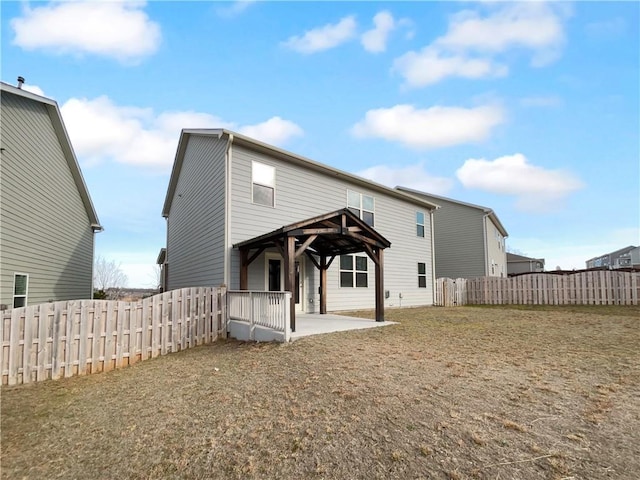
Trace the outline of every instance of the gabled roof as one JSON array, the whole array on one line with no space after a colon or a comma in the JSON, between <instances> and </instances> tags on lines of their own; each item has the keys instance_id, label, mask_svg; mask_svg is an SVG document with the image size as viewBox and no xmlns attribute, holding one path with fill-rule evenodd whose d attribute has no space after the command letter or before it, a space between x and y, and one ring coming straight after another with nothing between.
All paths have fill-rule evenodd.
<instances>
[{"instance_id":1,"label":"gabled roof","mask_svg":"<svg viewBox=\"0 0 640 480\"><path fill-rule=\"evenodd\" d=\"M277 247L285 236L295 236L308 248L314 253L324 255L343 255L361 252L366 248L363 244L384 249L390 246L390 242L348 209L346 208L284 226L266 234L235 244L234 247L247 249Z\"/></svg>"},{"instance_id":2,"label":"gabled roof","mask_svg":"<svg viewBox=\"0 0 640 480\"><path fill-rule=\"evenodd\" d=\"M587 262L601 258L609 256L610 257L618 257L618 256L626 254L639 247L636 247L631 245L621 249L608 253L600 255L599 256L588 259Z\"/></svg>"},{"instance_id":3,"label":"gabled roof","mask_svg":"<svg viewBox=\"0 0 640 480\"><path fill-rule=\"evenodd\" d=\"M540 262L544 263L544 259L540 258L533 258L520 255L508 252L506 254L507 262L515 262L528 261L526 262L533 261Z\"/></svg>"},{"instance_id":4,"label":"gabled roof","mask_svg":"<svg viewBox=\"0 0 640 480\"><path fill-rule=\"evenodd\" d=\"M397 190L329 166L265 143L238 133L225 129L182 129L162 213L163 217L168 217L170 208L177 184L190 135L211 136L220 138L226 136L231 139L232 143L239 145L257 152L267 154L293 164L337 178L341 178L365 188L413 203L425 209L434 210L438 208L436 204L404 193Z\"/></svg>"},{"instance_id":5,"label":"gabled roof","mask_svg":"<svg viewBox=\"0 0 640 480\"><path fill-rule=\"evenodd\" d=\"M102 229L83 177L76 157L69 139L57 102L49 98L43 97L5 83L0 81L0 90L3 94L8 93L41 103L46 107L47 111L71 173L83 203L92 227L94 231L101 231Z\"/></svg>"},{"instance_id":6,"label":"gabled roof","mask_svg":"<svg viewBox=\"0 0 640 480\"><path fill-rule=\"evenodd\" d=\"M508 233L493 210L489 208L441 196L436 195L429 193L411 189L406 187L398 186L395 189L413 195L424 196L438 200L454 203L476 209L480 210L489 217L504 237L508 237Z\"/></svg>"}]
</instances>

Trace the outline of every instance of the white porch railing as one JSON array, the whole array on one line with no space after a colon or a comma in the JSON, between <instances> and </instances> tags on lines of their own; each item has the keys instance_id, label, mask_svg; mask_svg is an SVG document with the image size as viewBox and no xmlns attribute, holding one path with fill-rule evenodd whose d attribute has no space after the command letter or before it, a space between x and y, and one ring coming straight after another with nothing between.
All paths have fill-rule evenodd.
<instances>
[{"instance_id":1,"label":"white porch railing","mask_svg":"<svg viewBox=\"0 0 640 480\"><path fill-rule=\"evenodd\" d=\"M290 306L291 292L239 291L227 291L228 318L230 322L245 322L249 325L248 340L260 340L259 336L256 336L256 327L262 327L281 333L285 342L290 341Z\"/></svg>"}]
</instances>

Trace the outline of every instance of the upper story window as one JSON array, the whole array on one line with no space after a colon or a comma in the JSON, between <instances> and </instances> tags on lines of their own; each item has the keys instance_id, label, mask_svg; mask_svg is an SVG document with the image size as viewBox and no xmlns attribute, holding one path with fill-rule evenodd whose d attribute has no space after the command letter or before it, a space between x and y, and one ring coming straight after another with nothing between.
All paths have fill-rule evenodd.
<instances>
[{"instance_id":1,"label":"upper story window","mask_svg":"<svg viewBox=\"0 0 640 480\"><path fill-rule=\"evenodd\" d=\"M13 308L24 307L27 303L28 279L28 275L15 273L14 278L14 285L13 304Z\"/></svg>"},{"instance_id":2,"label":"upper story window","mask_svg":"<svg viewBox=\"0 0 640 480\"><path fill-rule=\"evenodd\" d=\"M374 227L375 201L373 196L362 194L354 191L348 190L348 195L347 204L348 208L368 225Z\"/></svg>"},{"instance_id":3,"label":"upper story window","mask_svg":"<svg viewBox=\"0 0 640 480\"><path fill-rule=\"evenodd\" d=\"M253 203L263 205L274 207L275 205L275 167L252 161L252 199Z\"/></svg>"},{"instance_id":4,"label":"upper story window","mask_svg":"<svg viewBox=\"0 0 640 480\"><path fill-rule=\"evenodd\" d=\"M418 237L425 237L425 216L423 212L416 212L416 232Z\"/></svg>"},{"instance_id":5,"label":"upper story window","mask_svg":"<svg viewBox=\"0 0 640 480\"><path fill-rule=\"evenodd\" d=\"M368 287L368 261L366 256L342 255L340 258L340 287Z\"/></svg>"}]
</instances>

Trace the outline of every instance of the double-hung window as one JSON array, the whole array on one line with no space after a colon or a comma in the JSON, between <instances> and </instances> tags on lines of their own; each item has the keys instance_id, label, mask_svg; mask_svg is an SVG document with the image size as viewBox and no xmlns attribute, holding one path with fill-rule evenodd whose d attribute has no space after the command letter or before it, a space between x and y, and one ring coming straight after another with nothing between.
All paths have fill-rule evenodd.
<instances>
[{"instance_id":1,"label":"double-hung window","mask_svg":"<svg viewBox=\"0 0 640 480\"><path fill-rule=\"evenodd\" d=\"M28 281L28 275L16 273L14 276L14 278L13 308L24 307L27 303Z\"/></svg>"},{"instance_id":2,"label":"double-hung window","mask_svg":"<svg viewBox=\"0 0 640 480\"><path fill-rule=\"evenodd\" d=\"M425 216L423 212L416 212L416 232L418 237L425 237Z\"/></svg>"},{"instance_id":3,"label":"double-hung window","mask_svg":"<svg viewBox=\"0 0 640 480\"><path fill-rule=\"evenodd\" d=\"M264 205L274 207L275 205L275 167L257 162L253 161L252 164L252 200L254 204Z\"/></svg>"},{"instance_id":4,"label":"double-hung window","mask_svg":"<svg viewBox=\"0 0 640 480\"><path fill-rule=\"evenodd\" d=\"M359 287L368 288L368 261L366 256L346 255L342 255L340 258L340 287Z\"/></svg>"},{"instance_id":5,"label":"double-hung window","mask_svg":"<svg viewBox=\"0 0 640 480\"><path fill-rule=\"evenodd\" d=\"M427 284L426 267L426 263L419 262L418 265L418 287L421 288L426 288Z\"/></svg>"},{"instance_id":6,"label":"double-hung window","mask_svg":"<svg viewBox=\"0 0 640 480\"><path fill-rule=\"evenodd\" d=\"M357 192L348 190L347 207L368 225L374 227L375 205L374 197Z\"/></svg>"}]
</instances>

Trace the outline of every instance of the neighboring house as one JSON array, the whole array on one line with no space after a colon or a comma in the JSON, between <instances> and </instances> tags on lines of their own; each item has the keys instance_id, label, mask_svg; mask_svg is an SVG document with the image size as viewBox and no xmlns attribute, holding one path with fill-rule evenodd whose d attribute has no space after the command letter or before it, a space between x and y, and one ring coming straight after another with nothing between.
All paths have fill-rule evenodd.
<instances>
[{"instance_id":1,"label":"neighboring house","mask_svg":"<svg viewBox=\"0 0 640 480\"><path fill-rule=\"evenodd\" d=\"M437 204L441 207L435 212L435 265L437 278L471 278L485 276L507 277L507 264L505 246L505 238L509 235L493 210L488 208L403 187L395 187L400 191Z\"/></svg>"},{"instance_id":2,"label":"neighboring house","mask_svg":"<svg viewBox=\"0 0 640 480\"><path fill-rule=\"evenodd\" d=\"M100 225L67 134L57 103L50 99L42 97L4 83L0 83L2 116L0 179L0 303L3 309L55 301L92 298L92 283L94 244L94 233L102 229Z\"/></svg>"},{"instance_id":3,"label":"neighboring house","mask_svg":"<svg viewBox=\"0 0 640 480\"><path fill-rule=\"evenodd\" d=\"M372 308L380 299L386 307L432 305L434 300L434 271L432 247L433 215L436 205L225 129L182 130L162 215L167 219L167 248L157 257L163 272L163 288L167 290L193 286L216 286L225 283L231 290L244 289L263 291L283 291L290 283L295 301L295 312L315 312ZM377 292L377 286L383 283L385 291ZM295 265L286 259L295 258Z\"/></svg>"},{"instance_id":4,"label":"neighboring house","mask_svg":"<svg viewBox=\"0 0 640 480\"><path fill-rule=\"evenodd\" d=\"M532 258L507 252L506 254L507 262L507 271L508 275L515 275L525 273L539 273L544 272L545 260L541 259Z\"/></svg>"},{"instance_id":5,"label":"neighboring house","mask_svg":"<svg viewBox=\"0 0 640 480\"><path fill-rule=\"evenodd\" d=\"M640 266L640 247L630 246L590 259L586 261L586 269L597 268L605 268L612 269L637 267Z\"/></svg>"}]
</instances>

